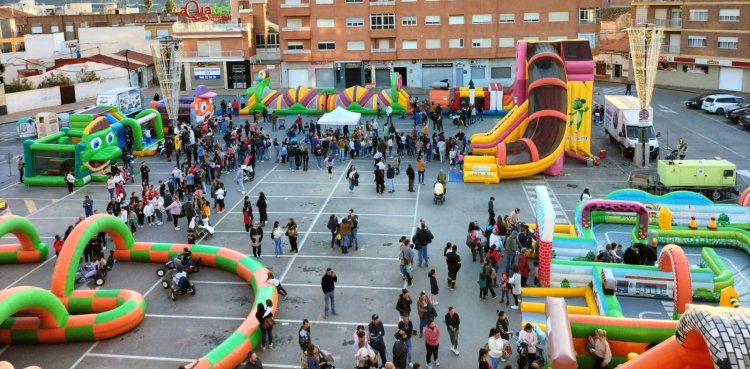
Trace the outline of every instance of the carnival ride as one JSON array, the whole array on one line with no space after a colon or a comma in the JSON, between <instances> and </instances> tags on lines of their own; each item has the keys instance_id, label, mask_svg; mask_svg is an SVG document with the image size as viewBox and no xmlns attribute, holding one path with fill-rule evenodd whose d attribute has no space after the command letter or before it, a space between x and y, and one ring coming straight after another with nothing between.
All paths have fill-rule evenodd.
<instances>
[{"instance_id":1,"label":"carnival ride","mask_svg":"<svg viewBox=\"0 0 750 369\"><path fill-rule=\"evenodd\" d=\"M256 113L261 113L265 109L271 109L278 115L318 115L335 110L339 106L351 111L367 115L376 115L381 108L383 115L387 106L391 106L393 110L392 114L403 114L410 110L408 93L403 89L402 76L398 73L391 73L390 88L375 92L361 86L352 86L338 93L331 89L327 89L320 92L316 91L311 88L299 86L285 91L279 91L271 89L270 71L264 69L259 72L256 78L257 84L247 89L247 106L240 110L240 114L246 115Z\"/></svg>"},{"instance_id":2,"label":"carnival ride","mask_svg":"<svg viewBox=\"0 0 750 369\"><path fill-rule=\"evenodd\" d=\"M750 322L750 309L739 309L739 295L734 288L734 275L715 252L714 247L734 247L750 254L750 226L747 222L750 210L747 206L715 205L704 196L688 192L679 192L664 196L655 196L641 191L628 189L613 192L602 200L590 200L579 204L575 225L567 227L554 224L555 214L546 187L537 186L538 277L544 288L525 288L521 295L533 297L521 304L522 325L528 322L547 330L550 359L554 368L593 368L593 358L586 350L584 341L598 329L606 329L613 356L612 365L623 364L622 368L741 368L750 342L746 335L740 333ZM635 225L631 235L633 242L649 242L654 245L663 245L656 266L628 265L587 261L592 256L581 257L579 252L565 252L565 247L583 238L588 245L593 237L593 223L622 223ZM673 299L673 321L624 318L617 295L627 295ZM706 267L690 266L686 253L677 244L703 246L701 254ZM719 302L720 308L691 304L694 299ZM543 296L559 296L574 300L573 307L555 297L548 297L544 303L534 301ZM676 218L669 207L680 208ZM582 296L585 302L582 306L574 302ZM707 229L699 229L697 218ZM567 234L555 233L562 230L571 231ZM687 221L684 212L692 212ZM651 201L645 204L633 200ZM631 211L636 215L621 215Z\"/></svg>"},{"instance_id":3,"label":"carnival ride","mask_svg":"<svg viewBox=\"0 0 750 369\"><path fill-rule=\"evenodd\" d=\"M200 85L196 87L193 96L179 96L177 107L177 118L180 122L195 124L193 123L201 124L208 121L213 115L215 111L215 106L213 100L217 93L209 91L205 85ZM165 99L158 101L151 101L150 105L151 109L157 110L160 114L162 120L166 122L169 121Z\"/></svg>"},{"instance_id":4,"label":"carnival ride","mask_svg":"<svg viewBox=\"0 0 750 369\"><path fill-rule=\"evenodd\" d=\"M565 155L584 161L594 157L590 152L591 115L586 113L590 110L593 93L593 75L594 64L588 42L584 40L568 40L553 42L519 42L517 46L516 68L517 72L513 92L513 99L520 104L514 107L489 132L474 134L470 139L472 155L464 158L464 182L498 183L502 179L526 177L542 172L552 175L560 175Z\"/></svg>"},{"instance_id":5,"label":"carnival ride","mask_svg":"<svg viewBox=\"0 0 750 369\"><path fill-rule=\"evenodd\" d=\"M141 292L122 289L75 290L74 286L76 270L88 241L103 231L114 241L114 256L117 261L163 263L181 253L184 248L189 248L194 258L201 258L204 266L216 267L237 275L253 287L255 301L272 300L275 311L278 298L275 287L267 283L268 269L255 259L233 250L214 246L160 243L136 242L125 224L113 216L98 214L84 220L74 228L58 256L52 276L50 290L25 286L14 287L0 291L0 343L53 343L102 340L118 336L135 328L143 321L146 310L146 302ZM243 323L220 344L187 367L199 369L212 368L235 368L259 342L258 322L253 308ZM0 236L11 233L19 239L19 244L5 245L0 248L0 263L37 262L47 259L48 246L40 242L38 232L28 220L17 216L9 215L0 217Z\"/></svg>"}]
</instances>

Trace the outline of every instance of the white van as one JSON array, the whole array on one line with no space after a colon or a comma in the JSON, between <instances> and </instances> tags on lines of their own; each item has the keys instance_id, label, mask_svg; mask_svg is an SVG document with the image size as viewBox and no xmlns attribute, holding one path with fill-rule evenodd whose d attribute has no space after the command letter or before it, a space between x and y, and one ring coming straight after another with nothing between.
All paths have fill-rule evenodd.
<instances>
[{"instance_id":1,"label":"white van","mask_svg":"<svg viewBox=\"0 0 750 369\"><path fill-rule=\"evenodd\" d=\"M626 158L632 158L635 152L635 148L638 141L640 129L642 125L639 121L640 104L636 97L630 96L621 96L607 95L605 98L605 105L604 118L605 130L611 143L616 143L623 147ZM653 123L653 110L650 106L648 109L649 113L647 127L650 157L653 160L657 158L659 154L659 144L657 139L660 135L654 131Z\"/></svg>"}]
</instances>

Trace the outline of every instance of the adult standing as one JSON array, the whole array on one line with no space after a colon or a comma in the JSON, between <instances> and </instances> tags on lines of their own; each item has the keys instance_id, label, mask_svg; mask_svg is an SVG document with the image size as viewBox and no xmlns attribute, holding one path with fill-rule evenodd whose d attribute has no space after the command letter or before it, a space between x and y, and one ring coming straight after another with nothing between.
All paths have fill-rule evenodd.
<instances>
[{"instance_id":1,"label":"adult standing","mask_svg":"<svg viewBox=\"0 0 750 369\"><path fill-rule=\"evenodd\" d=\"M598 328L595 332L595 337L588 337L589 343L593 344L594 349L592 353L595 359L593 368L596 369L602 368L606 368L611 360L612 356L611 350L607 340L606 331Z\"/></svg>"},{"instance_id":2,"label":"adult standing","mask_svg":"<svg viewBox=\"0 0 750 369\"><path fill-rule=\"evenodd\" d=\"M389 104L385 109L387 118L386 120L386 124L392 125L393 123L392 117L393 109Z\"/></svg>"},{"instance_id":3,"label":"adult standing","mask_svg":"<svg viewBox=\"0 0 750 369\"><path fill-rule=\"evenodd\" d=\"M274 243L275 247L275 255L278 259L283 253L283 248L282 244L283 240L282 235L283 237L283 231L278 221L274 221L273 229L271 233L271 237Z\"/></svg>"},{"instance_id":4,"label":"adult standing","mask_svg":"<svg viewBox=\"0 0 750 369\"><path fill-rule=\"evenodd\" d=\"M17 169L19 173L19 179L20 183L23 183L24 173L24 160L22 155L17 156ZM113 194L110 195L113 196Z\"/></svg>"},{"instance_id":5,"label":"adult standing","mask_svg":"<svg viewBox=\"0 0 750 369\"><path fill-rule=\"evenodd\" d=\"M383 171L377 167L375 167L374 172L374 180L376 187L376 193L382 194L385 190L385 179Z\"/></svg>"},{"instance_id":6,"label":"adult standing","mask_svg":"<svg viewBox=\"0 0 750 369\"><path fill-rule=\"evenodd\" d=\"M326 270L326 274L322 277L321 284L322 290L324 294L324 318L328 318L329 307L332 314L334 315L338 315L335 309L335 283L337 283L337 277L334 271L329 266Z\"/></svg>"},{"instance_id":7,"label":"adult standing","mask_svg":"<svg viewBox=\"0 0 750 369\"><path fill-rule=\"evenodd\" d=\"M303 319L302 324L298 331L298 338L300 347L304 352L307 348L311 343L311 329L310 324L308 319Z\"/></svg>"},{"instance_id":8,"label":"adult standing","mask_svg":"<svg viewBox=\"0 0 750 369\"><path fill-rule=\"evenodd\" d=\"M371 318L371 322L368 324L369 340L370 345L372 349L378 352L380 356L382 364L387 361L386 354L386 345L384 339L385 332L384 330L384 326L382 322L377 314L373 314Z\"/></svg>"},{"instance_id":9,"label":"adult standing","mask_svg":"<svg viewBox=\"0 0 750 369\"><path fill-rule=\"evenodd\" d=\"M67 186L68 192L70 195L73 191L73 189L75 182L76 179L70 171L67 171L64 178Z\"/></svg>"},{"instance_id":10,"label":"adult standing","mask_svg":"<svg viewBox=\"0 0 750 369\"><path fill-rule=\"evenodd\" d=\"M84 210L84 214L87 218L93 215L93 200L88 196L90 195L85 195L82 204L82 206Z\"/></svg>"},{"instance_id":11,"label":"adult standing","mask_svg":"<svg viewBox=\"0 0 750 369\"><path fill-rule=\"evenodd\" d=\"M407 338L403 332L399 331L396 335L396 340L394 343L392 350L393 360L393 364L395 368L404 369L408 366L408 355L409 351L407 346L405 342Z\"/></svg>"},{"instance_id":12,"label":"adult standing","mask_svg":"<svg viewBox=\"0 0 750 369\"><path fill-rule=\"evenodd\" d=\"M400 243L400 249L399 256L401 273L404 280L406 280L408 285L411 286L413 279L412 271L413 267L413 261L414 257L413 252L409 239L403 236L403 239Z\"/></svg>"},{"instance_id":13,"label":"adult standing","mask_svg":"<svg viewBox=\"0 0 750 369\"><path fill-rule=\"evenodd\" d=\"M413 238L415 244L415 248L418 252L418 263L421 268L424 261L425 267L429 267L429 263L428 246L432 241L434 237L428 227L424 218L420 218L420 223L416 227L415 232Z\"/></svg>"},{"instance_id":14,"label":"adult standing","mask_svg":"<svg viewBox=\"0 0 750 369\"><path fill-rule=\"evenodd\" d=\"M260 226L259 222L255 221L249 233L250 234L251 244L253 252L253 256L259 259L262 259L261 253L261 249L263 237L263 230Z\"/></svg>"},{"instance_id":15,"label":"adult standing","mask_svg":"<svg viewBox=\"0 0 750 369\"><path fill-rule=\"evenodd\" d=\"M458 350L458 338L460 322L460 318L453 307L449 307L444 319L449 335L451 343L451 352L458 356L460 353Z\"/></svg>"},{"instance_id":16,"label":"adult standing","mask_svg":"<svg viewBox=\"0 0 750 369\"><path fill-rule=\"evenodd\" d=\"M116 183L113 175L109 174L106 184L106 187L109 193L110 197L111 198L115 196L115 191Z\"/></svg>"},{"instance_id":17,"label":"adult standing","mask_svg":"<svg viewBox=\"0 0 750 369\"><path fill-rule=\"evenodd\" d=\"M506 341L501 337L501 333L499 329L493 328L490 331L490 336L487 343L488 348L489 360L492 368L498 368L501 361L505 361L504 356L505 343Z\"/></svg>"},{"instance_id":18,"label":"adult standing","mask_svg":"<svg viewBox=\"0 0 750 369\"><path fill-rule=\"evenodd\" d=\"M411 311L411 307L412 301L409 295L408 289L403 288L402 292L397 301L396 309L400 314L400 316L409 316Z\"/></svg>"},{"instance_id":19,"label":"adult standing","mask_svg":"<svg viewBox=\"0 0 750 369\"><path fill-rule=\"evenodd\" d=\"M582 201L587 201L591 199L591 197L592 197L588 188L585 188L580 196L579 200Z\"/></svg>"},{"instance_id":20,"label":"adult standing","mask_svg":"<svg viewBox=\"0 0 750 369\"><path fill-rule=\"evenodd\" d=\"M327 227L331 233L331 248L334 248L336 239L336 235L338 234L339 228L339 221L335 214L331 214L331 215L328 220Z\"/></svg>"},{"instance_id":21,"label":"adult standing","mask_svg":"<svg viewBox=\"0 0 750 369\"><path fill-rule=\"evenodd\" d=\"M416 164L416 168L418 176L418 181L420 185L424 185L424 176L426 169L426 165L424 159L420 155L417 159Z\"/></svg>"},{"instance_id":22,"label":"adult standing","mask_svg":"<svg viewBox=\"0 0 750 369\"><path fill-rule=\"evenodd\" d=\"M457 274L460 269L462 265L461 259L457 252L457 245L452 245L451 250L453 252L448 252L445 257L448 269L448 289L455 289Z\"/></svg>"},{"instance_id":23,"label":"adult standing","mask_svg":"<svg viewBox=\"0 0 750 369\"><path fill-rule=\"evenodd\" d=\"M394 193L395 191L395 185L394 183L396 171L394 167L390 164L387 165L386 176L388 181L389 189L388 193Z\"/></svg>"},{"instance_id":24,"label":"adult standing","mask_svg":"<svg viewBox=\"0 0 750 369\"><path fill-rule=\"evenodd\" d=\"M351 226L351 239L349 245L353 245L356 251L358 248L358 216L353 209L349 209L349 213L347 219Z\"/></svg>"},{"instance_id":25,"label":"adult standing","mask_svg":"<svg viewBox=\"0 0 750 369\"><path fill-rule=\"evenodd\" d=\"M511 306L511 309L519 309L519 296L521 295L522 289L521 277L519 266L515 263L512 268L512 274L508 282L511 286L511 292L513 296L514 300L514 305Z\"/></svg>"},{"instance_id":26,"label":"adult standing","mask_svg":"<svg viewBox=\"0 0 750 369\"><path fill-rule=\"evenodd\" d=\"M533 327L530 323L526 323L524 327L523 331L519 332L518 340L520 344L525 344L527 349L528 354L526 364L526 366L530 369L532 368L532 364L536 358L536 354L537 350L536 346L538 342L537 334L533 331ZM518 369L526 369L520 367Z\"/></svg>"},{"instance_id":27,"label":"adult standing","mask_svg":"<svg viewBox=\"0 0 750 369\"><path fill-rule=\"evenodd\" d=\"M408 191L410 192L414 192L413 188L414 184L415 172L411 165L412 164L409 164L406 170L406 174L408 179Z\"/></svg>"},{"instance_id":28,"label":"adult standing","mask_svg":"<svg viewBox=\"0 0 750 369\"><path fill-rule=\"evenodd\" d=\"M340 244L343 255L348 253L348 249L351 245L351 241L352 227L350 222L345 218L344 220L343 218L339 227Z\"/></svg>"},{"instance_id":29,"label":"adult standing","mask_svg":"<svg viewBox=\"0 0 750 369\"><path fill-rule=\"evenodd\" d=\"M261 225L265 225L268 221L266 196L264 192L260 192L259 195L258 199L256 202L256 207L258 208L259 216L259 220Z\"/></svg>"},{"instance_id":30,"label":"adult standing","mask_svg":"<svg viewBox=\"0 0 750 369\"><path fill-rule=\"evenodd\" d=\"M267 299L264 313L263 318L261 325L263 329L264 336L262 338L262 350L265 350L266 344L265 346L266 341L268 344L268 348L273 348L273 339L272 330L275 323L273 316L273 304L271 299Z\"/></svg>"},{"instance_id":31,"label":"adult standing","mask_svg":"<svg viewBox=\"0 0 750 369\"><path fill-rule=\"evenodd\" d=\"M495 199L494 196L491 196L488 202L488 210L490 220L495 218L494 203Z\"/></svg>"},{"instance_id":32,"label":"adult standing","mask_svg":"<svg viewBox=\"0 0 750 369\"><path fill-rule=\"evenodd\" d=\"M256 309L255 317L258 322L258 325L261 331L262 340L261 341L261 351L265 351L268 340L268 334L267 334L264 322L265 313L266 309L263 303L258 303Z\"/></svg>"},{"instance_id":33,"label":"adult standing","mask_svg":"<svg viewBox=\"0 0 750 369\"><path fill-rule=\"evenodd\" d=\"M431 363L433 358L436 366L440 366L438 359L438 354L441 332L439 327L434 320L430 319L427 325L424 329L423 334L425 342L426 354L426 363L428 369L432 369Z\"/></svg>"},{"instance_id":34,"label":"adult standing","mask_svg":"<svg viewBox=\"0 0 750 369\"><path fill-rule=\"evenodd\" d=\"M349 183L349 192L354 192L354 188L358 186L359 184L358 179L359 181L359 174L357 171L355 166L351 165L349 169L347 174L347 178Z\"/></svg>"},{"instance_id":35,"label":"adult standing","mask_svg":"<svg viewBox=\"0 0 750 369\"><path fill-rule=\"evenodd\" d=\"M178 225L179 218L181 217L182 209L182 205L178 198L174 198L172 202L165 208L172 216L173 225L175 230L179 231L180 229Z\"/></svg>"},{"instance_id":36,"label":"adult standing","mask_svg":"<svg viewBox=\"0 0 750 369\"><path fill-rule=\"evenodd\" d=\"M285 227L287 229L286 234L289 240L291 248L291 252L299 253L297 242L298 234L298 227L296 222L293 217L288 218L288 222Z\"/></svg>"},{"instance_id":37,"label":"adult standing","mask_svg":"<svg viewBox=\"0 0 750 369\"><path fill-rule=\"evenodd\" d=\"M235 182L239 184L238 192L242 193L240 194L245 194L244 177L244 170L241 169L236 171Z\"/></svg>"},{"instance_id":38,"label":"adult standing","mask_svg":"<svg viewBox=\"0 0 750 369\"><path fill-rule=\"evenodd\" d=\"M149 175L150 169L146 163L147 162L143 161L140 167L140 170L142 181L147 187L149 184Z\"/></svg>"},{"instance_id":39,"label":"adult standing","mask_svg":"<svg viewBox=\"0 0 750 369\"><path fill-rule=\"evenodd\" d=\"M505 271L509 276L510 274L511 267L515 264L517 255L520 247L518 237L519 236L518 231L514 229L506 239L505 242L505 254L506 262Z\"/></svg>"},{"instance_id":40,"label":"adult standing","mask_svg":"<svg viewBox=\"0 0 750 369\"><path fill-rule=\"evenodd\" d=\"M413 335L414 330L413 325L408 314L406 315L402 315L400 320L398 324L398 331L397 335L403 335L405 344L407 349L407 360L410 367L412 367L412 343L411 339Z\"/></svg>"}]
</instances>

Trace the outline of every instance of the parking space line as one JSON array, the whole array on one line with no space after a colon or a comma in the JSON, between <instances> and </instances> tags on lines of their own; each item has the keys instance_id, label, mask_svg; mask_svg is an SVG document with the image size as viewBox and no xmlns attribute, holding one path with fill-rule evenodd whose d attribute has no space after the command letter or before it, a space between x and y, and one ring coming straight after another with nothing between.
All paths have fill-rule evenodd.
<instances>
[{"instance_id":1,"label":"parking space line","mask_svg":"<svg viewBox=\"0 0 750 369\"><path fill-rule=\"evenodd\" d=\"M4 352L11 346L9 345L5 345L4 347L0 349L0 358Z\"/></svg>"},{"instance_id":2,"label":"parking space line","mask_svg":"<svg viewBox=\"0 0 750 369\"><path fill-rule=\"evenodd\" d=\"M247 282L231 281L217 281L197 280L191 280L192 283L207 284L228 285L242 285L249 286Z\"/></svg>"},{"instance_id":3,"label":"parking space line","mask_svg":"<svg viewBox=\"0 0 750 369\"><path fill-rule=\"evenodd\" d=\"M367 289L376 290L401 291L403 287L393 287L371 286L364 286L342 285L338 285L337 283L336 288L353 289ZM284 283L283 285L286 287L314 287L318 288L321 286L318 284L307 284L299 283L301 284L291 283Z\"/></svg>"},{"instance_id":4,"label":"parking space line","mask_svg":"<svg viewBox=\"0 0 750 369\"><path fill-rule=\"evenodd\" d=\"M147 360L148 361L160 361L191 363L197 359L186 359L180 358L160 357L150 356L128 355L115 354L93 353L88 353L84 356L104 358L119 359Z\"/></svg>"},{"instance_id":5,"label":"parking space line","mask_svg":"<svg viewBox=\"0 0 750 369\"><path fill-rule=\"evenodd\" d=\"M348 259L370 260L393 261L398 261L398 258L375 257L361 256L354 256L332 255L301 255L300 253L299 258L313 258L336 259L345 259L350 260ZM286 255L281 255L281 257L292 257L295 255L288 255L284 254Z\"/></svg>"},{"instance_id":6,"label":"parking space line","mask_svg":"<svg viewBox=\"0 0 750 369\"><path fill-rule=\"evenodd\" d=\"M22 183L15 182L17 183L14 183L1 189L0 188L0 192L2 192L13 187L18 185L22 185Z\"/></svg>"},{"instance_id":7,"label":"parking space line","mask_svg":"<svg viewBox=\"0 0 750 369\"><path fill-rule=\"evenodd\" d=\"M14 286L20 282L22 280L31 274L45 265L57 257L54 254L53 256L43 262L22 276L17 279L9 285L4 288L4 289L8 289Z\"/></svg>"},{"instance_id":8,"label":"parking space line","mask_svg":"<svg viewBox=\"0 0 750 369\"><path fill-rule=\"evenodd\" d=\"M310 225L308 230L299 244L298 250L301 250L304 246L312 230L318 222L326 207L333 195L336 188L346 176L346 171L342 171L336 183L336 186L334 186L328 196L323 203L314 219ZM298 252L287 265L285 269L281 275L279 279L282 283L295 261L297 256ZM346 167L349 167L352 162L350 159ZM326 232L329 234L331 232Z\"/></svg>"},{"instance_id":9,"label":"parking space line","mask_svg":"<svg viewBox=\"0 0 750 369\"><path fill-rule=\"evenodd\" d=\"M173 315L151 314L146 314L145 317L154 318L180 319L185 319L208 320L216 320L239 321L244 321L247 317L230 317L208 316L204 316L182 315Z\"/></svg>"},{"instance_id":10,"label":"parking space line","mask_svg":"<svg viewBox=\"0 0 750 369\"><path fill-rule=\"evenodd\" d=\"M411 215L395 214L383 214L361 213L357 213L358 216L363 216L386 217L411 217ZM283 212L267 212L267 214L273 214L296 215L314 215L318 212L311 212L291 211ZM242 214L242 212L229 212L235 214ZM342 210L341 213L344 213L348 211ZM337 212L332 212L335 213Z\"/></svg>"},{"instance_id":11,"label":"parking space line","mask_svg":"<svg viewBox=\"0 0 750 369\"><path fill-rule=\"evenodd\" d=\"M158 286L161 285L161 279L158 279L143 295L144 299L148 294Z\"/></svg>"},{"instance_id":12,"label":"parking space line","mask_svg":"<svg viewBox=\"0 0 750 369\"><path fill-rule=\"evenodd\" d=\"M97 346L100 341L95 341L84 354L79 357L69 369L73 369L80 364L80 363L84 358L90 354L93 349Z\"/></svg>"},{"instance_id":13,"label":"parking space line","mask_svg":"<svg viewBox=\"0 0 750 369\"><path fill-rule=\"evenodd\" d=\"M345 322L331 321L325 320L323 321L308 321L312 324L319 325L345 325L349 326L366 325L370 322ZM276 322L287 323L301 323L301 320L277 319L275 319ZM384 324L385 327L397 327L397 324Z\"/></svg>"}]
</instances>

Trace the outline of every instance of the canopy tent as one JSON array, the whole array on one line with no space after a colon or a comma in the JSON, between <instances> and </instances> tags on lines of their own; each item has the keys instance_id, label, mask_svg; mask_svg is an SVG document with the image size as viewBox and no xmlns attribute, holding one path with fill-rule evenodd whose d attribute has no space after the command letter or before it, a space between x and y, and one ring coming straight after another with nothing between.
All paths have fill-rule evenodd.
<instances>
[{"instance_id":1,"label":"canopy tent","mask_svg":"<svg viewBox=\"0 0 750 369\"><path fill-rule=\"evenodd\" d=\"M360 123L361 113L351 112L339 106L332 111L323 115L318 121L318 124L325 125L343 125L354 126Z\"/></svg>"}]
</instances>

